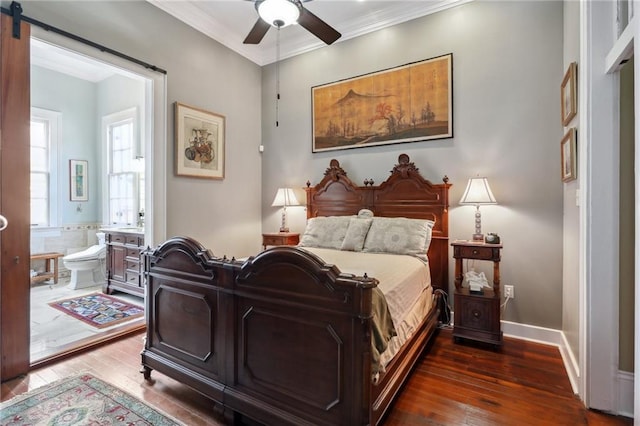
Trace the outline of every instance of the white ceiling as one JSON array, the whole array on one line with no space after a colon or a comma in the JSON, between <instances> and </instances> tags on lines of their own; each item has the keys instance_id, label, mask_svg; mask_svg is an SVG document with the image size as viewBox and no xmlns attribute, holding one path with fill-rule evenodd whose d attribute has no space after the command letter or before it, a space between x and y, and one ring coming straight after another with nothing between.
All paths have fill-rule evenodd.
<instances>
[{"instance_id":1,"label":"white ceiling","mask_svg":"<svg viewBox=\"0 0 640 426\"><path fill-rule=\"evenodd\" d=\"M95 83L99 82L116 74L120 74L132 78L132 74L126 71L83 55L43 41L32 37L30 43L31 64L45 68Z\"/></svg>"},{"instance_id":2,"label":"white ceiling","mask_svg":"<svg viewBox=\"0 0 640 426\"><path fill-rule=\"evenodd\" d=\"M243 41L259 17L252 0L146 0L152 4L259 65L265 65L276 61L277 28L271 28L259 45L244 45ZM315 0L303 2L303 6L343 35L337 43L377 30L436 12L471 1L467 0ZM280 29L280 60L326 46L325 44L298 24Z\"/></svg>"}]
</instances>

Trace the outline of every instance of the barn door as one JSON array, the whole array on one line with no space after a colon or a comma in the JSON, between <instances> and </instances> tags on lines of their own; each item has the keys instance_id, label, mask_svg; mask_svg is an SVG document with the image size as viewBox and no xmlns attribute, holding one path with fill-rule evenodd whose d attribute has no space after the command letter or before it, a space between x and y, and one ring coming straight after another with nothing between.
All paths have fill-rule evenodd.
<instances>
[{"instance_id":1,"label":"barn door","mask_svg":"<svg viewBox=\"0 0 640 426\"><path fill-rule=\"evenodd\" d=\"M13 18L3 13L0 17L0 214L6 218L7 226L0 233L0 381L5 381L26 373L29 369L30 313L29 249L30 239L30 154L29 147L30 125L30 25L19 22L19 38L14 37Z\"/></svg>"}]
</instances>

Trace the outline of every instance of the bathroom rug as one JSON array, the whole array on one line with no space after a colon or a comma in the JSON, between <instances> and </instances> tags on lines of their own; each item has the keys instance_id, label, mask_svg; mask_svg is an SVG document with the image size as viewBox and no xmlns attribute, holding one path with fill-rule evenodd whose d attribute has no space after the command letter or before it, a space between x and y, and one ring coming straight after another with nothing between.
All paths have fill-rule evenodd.
<instances>
[{"instance_id":1,"label":"bathroom rug","mask_svg":"<svg viewBox=\"0 0 640 426\"><path fill-rule=\"evenodd\" d=\"M97 328L104 328L140 317L144 315L144 308L119 299L116 297L97 292L86 295L50 302L50 306Z\"/></svg>"}]
</instances>

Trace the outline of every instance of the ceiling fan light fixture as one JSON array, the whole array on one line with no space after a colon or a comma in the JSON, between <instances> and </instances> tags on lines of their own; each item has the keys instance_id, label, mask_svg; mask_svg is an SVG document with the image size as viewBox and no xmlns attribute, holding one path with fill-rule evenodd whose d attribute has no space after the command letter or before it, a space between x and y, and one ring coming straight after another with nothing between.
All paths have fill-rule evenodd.
<instances>
[{"instance_id":1,"label":"ceiling fan light fixture","mask_svg":"<svg viewBox=\"0 0 640 426\"><path fill-rule=\"evenodd\" d=\"M258 13L260 18L271 25L281 28L296 23L300 15L300 10L297 4L289 0L263 0L258 6Z\"/></svg>"}]
</instances>

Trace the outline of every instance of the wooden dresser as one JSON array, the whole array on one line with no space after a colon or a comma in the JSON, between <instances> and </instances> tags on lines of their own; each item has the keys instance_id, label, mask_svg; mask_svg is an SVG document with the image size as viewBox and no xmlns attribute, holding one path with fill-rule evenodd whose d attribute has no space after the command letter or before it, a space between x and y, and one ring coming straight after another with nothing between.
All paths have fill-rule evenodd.
<instances>
[{"instance_id":1,"label":"wooden dresser","mask_svg":"<svg viewBox=\"0 0 640 426\"><path fill-rule=\"evenodd\" d=\"M116 290L140 296L144 296L144 283L142 277L142 272L141 253L144 248L144 234L137 230L127 231L129 230L108 229L104 229L107 248L107 279L103 287L103 293L112 294Z\"/></svg>"}]
</instances>

